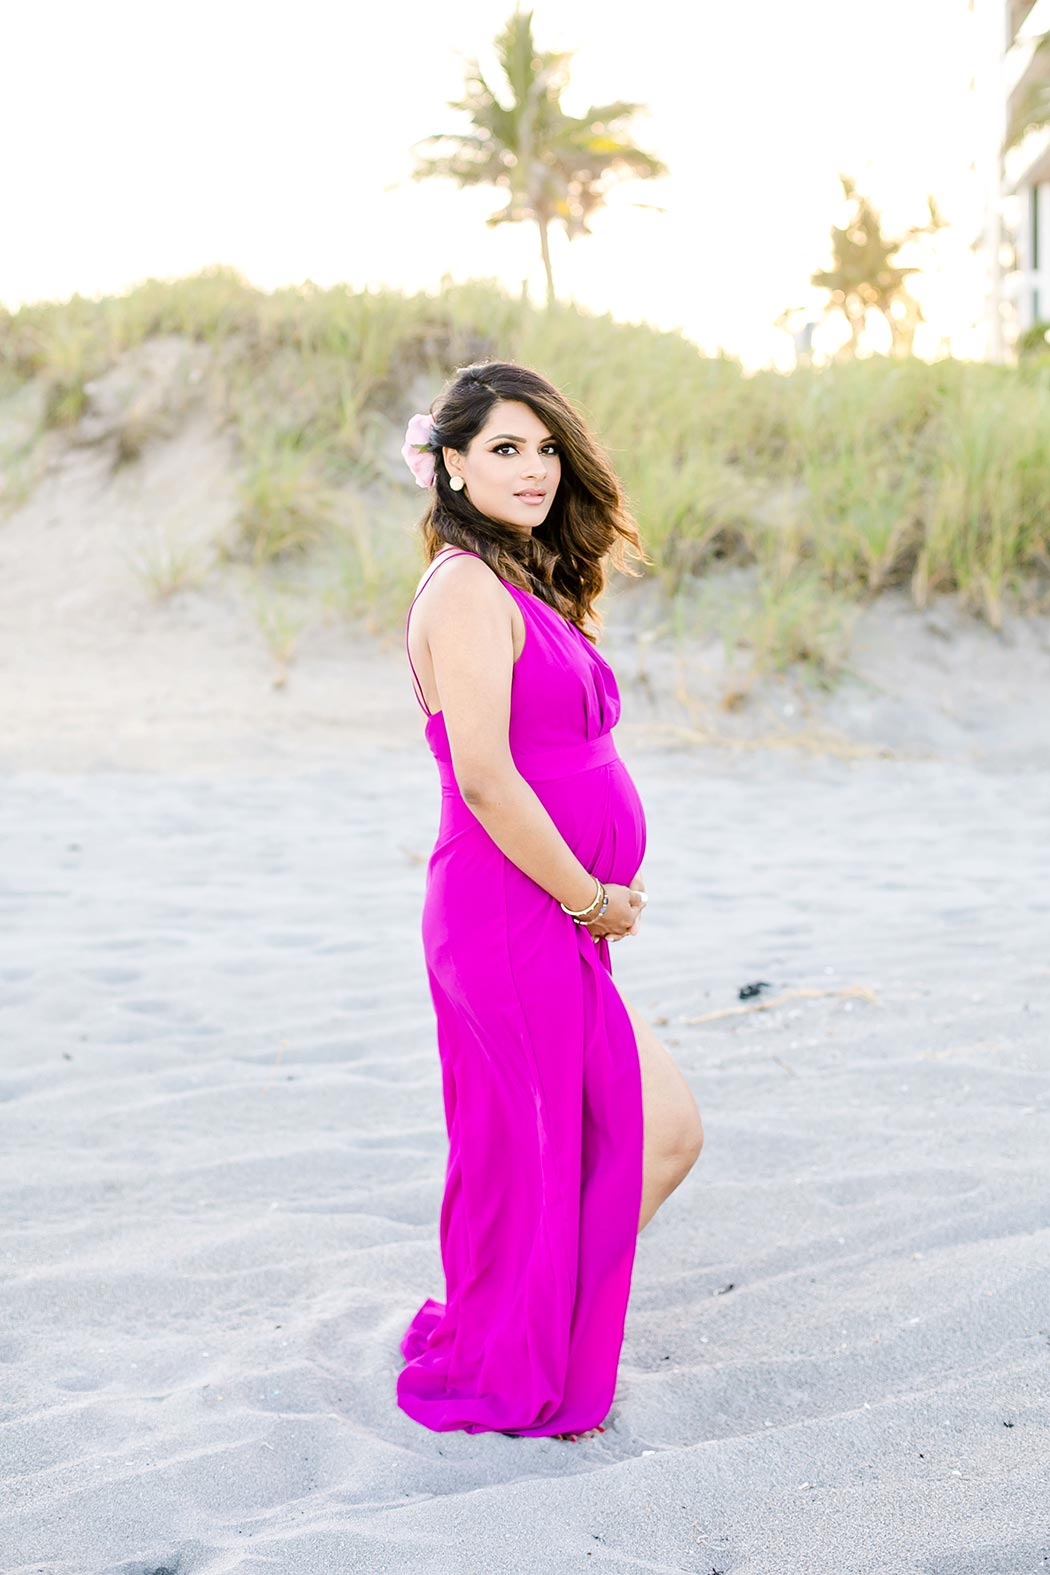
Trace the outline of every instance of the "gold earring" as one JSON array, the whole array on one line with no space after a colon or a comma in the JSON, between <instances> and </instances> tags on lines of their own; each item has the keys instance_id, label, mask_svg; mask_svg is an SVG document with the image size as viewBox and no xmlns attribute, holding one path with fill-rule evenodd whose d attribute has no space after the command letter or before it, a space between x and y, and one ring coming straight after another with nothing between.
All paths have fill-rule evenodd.
<instances>
[{"instance_id":1,"label":"gold earring","mask_svg":"<svg viewBox=\"0 0 1050 1575\"><path fill-rule=\"evenodd\" d=\"M459 491L463 489L465 485L464 479L458 475L453 475L450 479L449 485L452 490Z\"/></svg>"}]
</instances>

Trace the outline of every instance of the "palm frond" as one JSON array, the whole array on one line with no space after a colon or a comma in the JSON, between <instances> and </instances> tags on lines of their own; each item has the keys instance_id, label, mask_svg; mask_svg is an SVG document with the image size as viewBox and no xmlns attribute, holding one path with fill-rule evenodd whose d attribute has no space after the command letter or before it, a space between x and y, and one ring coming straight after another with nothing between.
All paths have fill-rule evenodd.
<instances>
[{"instance_id":1,"label":"palm frond","mask_svg":"<svg viewBox=\"0 0 1050 1575\"><path fill-rule=\"evenodd\" d=\"M614 177L658 178L669 173L663 161L630 143L625 133L626 123L646 106L625 99L592 106L583 116L573 117L561 110L560 96L568 82L573 51L538 51L532 33L533 12L517 9L494 40L495 55L507 84L503 100L486 79L475 59L467 63L462 97L448 104L469 122L462 131L433 134L412 145L418 161L411 178L446 177L464 186L492 185L509 193L505 204L485 220L487 227L532 220L540 226L550 300L553 290L546 235L551 222L562 222L569 238L588 233L587 217L604 204Z\"/></svg>"},{"instance_id":2,"label":"palm frond","mask_svg":"<svg viewBox=\"0 0 1050 1575\"><path fill-rule=\"evenodd\" d=\"M1010 118L1003 143L1003 152L1007 152L1021 142L1029 131L1050 123L1050 80L1041 74L1039 79L1032 81L1016 105ZM1039 37L1033 53L1033 60L1041 68L1046 66L1050 50L1050 32Z\"/></svg>"}]
</instances>

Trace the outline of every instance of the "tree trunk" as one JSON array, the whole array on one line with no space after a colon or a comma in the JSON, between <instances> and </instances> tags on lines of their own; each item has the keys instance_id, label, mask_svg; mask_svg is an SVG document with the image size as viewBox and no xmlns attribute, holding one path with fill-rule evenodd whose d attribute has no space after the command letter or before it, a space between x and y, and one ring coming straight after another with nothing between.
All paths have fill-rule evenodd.
<instances>
[{"instance_id":1,"label":"tree trunk","mask_svg":"<svg viewBox=\"0 0 1050 1575\"><path fill-rule=\"evenodd\" d=\"M545 270L547 287L547 305L551 308L555 303L555 294L549 246L548 227L548 220L540 215L537 220L540 229L541 251Z\"/></svg>"},{"instance_id":2,"label":"tree trunk","mask_svg":"<svg viewBox=\"0 0 1050 1575\"><path fill-rule=\"evenodd\" d=\"M858 352L861 335L866 325L866 310L862 302L848 293L842 306L850 329L850 339L846 348L848 358L855 358Z\"/></svg>"}]
</instances>

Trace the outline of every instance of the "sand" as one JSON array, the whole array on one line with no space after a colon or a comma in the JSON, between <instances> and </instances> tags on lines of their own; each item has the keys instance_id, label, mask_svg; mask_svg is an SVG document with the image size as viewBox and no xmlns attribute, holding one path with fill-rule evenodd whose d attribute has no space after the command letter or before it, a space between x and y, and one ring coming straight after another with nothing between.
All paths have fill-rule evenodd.
<instances>
[{"instance_id":1,"label":"sand","mask_svg":"<svg viewBox=\"0 0 1050 1575\"><path fill-rule=\"evenodd\" d=\"M771 682L738 714L720 712L718 653L699 636L684 653L654 639L651 586L612 598L607 651L621 677L625 709L618 740L647 806L649 905L639 934L613 949L615 977L680 1062L707 1130L701 1161L640 1237L615 1402L604 1434L580 1443L427 1432L395 1406L400 1334L425 1296L442 1294L437 1229L445 1152L436 1043L418 930L425 864L437 826L438 786L399 644L316 628L280 687L259 641L221 584L148 608L108 548L112 510L82 531L95 454L85 452L0 529L0 897L0 1544L3 1575L333 1575L337 1572L666 1571L729 1575L1031 1575L1050 1566L1050 689L1046 622L1016 620L1000 638L940 606L924 617L887 598L859 628L855 678L830 702ZM769 1011L718 1016L759 980L769 996L814 989Z\"/></svg>"}]
</instances>

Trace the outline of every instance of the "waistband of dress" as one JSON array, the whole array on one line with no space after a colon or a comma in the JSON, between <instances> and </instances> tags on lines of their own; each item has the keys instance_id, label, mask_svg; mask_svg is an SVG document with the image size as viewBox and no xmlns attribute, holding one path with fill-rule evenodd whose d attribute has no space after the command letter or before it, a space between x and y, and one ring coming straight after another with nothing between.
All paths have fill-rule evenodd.
<instances>
[{"instance_id":1,"label":"waistband of dress","mask_svg":"<svg viewBox=\"0 0 1050 1575\"><path fill-rule=\"evenodd\" d=\"M543 748L511 750L516 769L526 780L539 781L569 776L605 765L620 758L611 730L595 738L574 743ZM459 792L451 761L437 761L442 790Z\"/></svg>"}]
</instances>

